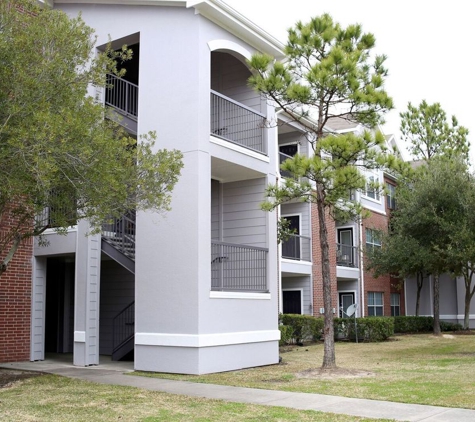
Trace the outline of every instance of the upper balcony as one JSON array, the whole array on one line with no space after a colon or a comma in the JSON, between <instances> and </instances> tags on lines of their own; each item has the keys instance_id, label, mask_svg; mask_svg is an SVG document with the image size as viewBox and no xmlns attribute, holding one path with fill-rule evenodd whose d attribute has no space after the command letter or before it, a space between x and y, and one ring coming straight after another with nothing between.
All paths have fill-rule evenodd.
<instances>
[{"instance_id":1,"label":"upper balcony","mask_svg":"<svg viewBox=\"0 0 475 422\"><path fill-rule=\"evenodd\" d=\"M108 88L105 93L105 104L113 110L112 119L118 122L126 128L130 132L135 135L137 134L138 104L139 86L124 79L108 74L107 77L107 82Z\"/></svg>"},{"instance_id":2,"label":"upper balcony","mask_svg":"<svg viewBox=\"0 0 475 422\"><path fill-rule=\"evenodd\" d=\"M268 153L264 135L265 115L216 91L211 90L211 122L210 129L211 135L220 138L264 155Z\"/></svg>"},{"instance_id":3,"label":"upper balcony","mask_svg":"<svg viewBox=\"0 0 475 422\"><path fill-rule=\"evenodd\" d=\"M354 280L359 278L359 251L358 247L346 244L337 243L336 264L337 262L337 278L342 279L350 279Z\"/></svg>"}]
</instances>

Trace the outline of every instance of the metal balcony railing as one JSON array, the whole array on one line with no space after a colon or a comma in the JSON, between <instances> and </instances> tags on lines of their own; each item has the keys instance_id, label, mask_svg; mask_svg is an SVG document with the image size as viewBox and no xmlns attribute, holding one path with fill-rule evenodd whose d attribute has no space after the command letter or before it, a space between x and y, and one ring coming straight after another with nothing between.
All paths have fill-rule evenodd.
<instances>
[{"instance_id":1,"label":"metal balcony railing","mask_svg":"<svg viewBox=\"0 0 475 422\"><path fill-rule=\"evenodd\" d=\"M311 241L310 237L297 235L290 235L288 239L282 242L282 258L289 259L304 261L311 261Z\"/></svg>"},{"instance_id":2,"label":"metal balcony railing","mask_svg":"<svg viewBox=\"0 0 475 422\"><path fill-rule=\"evenodd\" d=\"M67 193L58 189L53 189L49 192L48 201L49 206L45 207L35 218L35 224L37 228L55 228L66 225L73 226L77 225L77 216L76 199L74 191L72 189L68 189Z\"/></svg>"},{"instance_id":3,"label":"metal balcony railing","mask_svg":"<svg viewBox=\"0 0 475 422\"><path fill-rule=\"evenodd\" d=\"M103 224L102 229L102 239L111 245L119 251L133 260L135 260L135 246L136 222L135 211L129 211L128 213L107 223Z\"/></svg>"},{"instance_id":4,"label":"metal balcony railing","mask_svg":"<svg viewBox=\"0 0 475 422\"><path fill-rule=\"evenodd\" d=\"M105 92L105 104L113 108L132 119L137 121L138 101L138 86L125 80L109 74L107 76L107 83L108 87Z\"/></svg>"},{"instance_id":5,"label":"metal balcony railing","mask_svg":"<svg viewBox=\"0 0 475 422\"><path fill-rule=\"evenodd\" d=\"M267 257L268 249L243 245L239 245L213 241L211 244L211 290L218 291L235 291L264 292L268 292L267 279Z\"/></svg>"},{"instance_id":6,"label":"metal balcony railing","mask_svg":"<svg viewBox=\"0 0 475 422\"><path fill-rule=\"evenodd\" d=\"M264 135L265 117L264 115L254 110L215 91L211 91L211 135L221 138L265 155L267 155L267 146Z\"/></svg>"},{"instance_id":7,"label":"metal balcony railing","mask_svg":"<svg viewBox=\"0 0 475 422\"><path fill-rule=\"evenodd\" d=\"M358 248L350 245L342 244L337 243L337 265L342 266L358 268Z\"/></svg>"}]
</instances>

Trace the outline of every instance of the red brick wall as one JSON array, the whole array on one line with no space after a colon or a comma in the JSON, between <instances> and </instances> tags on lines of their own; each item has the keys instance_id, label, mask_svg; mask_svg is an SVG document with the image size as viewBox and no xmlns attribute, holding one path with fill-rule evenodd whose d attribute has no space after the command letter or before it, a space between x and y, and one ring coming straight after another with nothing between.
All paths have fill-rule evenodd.
<instances>
[{"instance_id":1,"label":"red brick wall","mask_svg":"<svg viewBox=\"0 0 475 422\"><path fill-rule=\"evenodd\" d=\"M320 237L318 216L316 204L312 204L311 214L312 216L312 236L313 270L313 316L323 316L320 313L320 308L323 308L323 290L322 277ZM336 245L335 241L336 235L335 221L328 215L326 216L329 245L330 271L332 290L332 307L337 308L337 287L336 264Z\"/></svg>"},{"instance_id":2,"label":"red brick wall","mask_svg":"<svg viewBox=\"0 0 475 422\"><path fill-rule=\"evenodd\" d=\"M29 360L30 354L31 293L32 275L33 239L30 238L22 242L5 272L0 277L0 362L17 361ZM0 223L0 236L3 236L8 229L14 222L12 216L2 216ZM6 251L0 256L0 260L4 258L8 251Z\"/></svg>"}]
</instances>

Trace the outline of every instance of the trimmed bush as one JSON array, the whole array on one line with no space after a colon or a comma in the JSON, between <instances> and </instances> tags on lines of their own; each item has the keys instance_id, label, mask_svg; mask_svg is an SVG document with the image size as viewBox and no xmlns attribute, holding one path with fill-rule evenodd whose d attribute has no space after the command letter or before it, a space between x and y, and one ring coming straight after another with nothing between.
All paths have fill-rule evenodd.
<instances>
[{"instance_id":1,"label":"trimmed bush","mask_svg":"<svg viewBox=\"0 0 475 422\"><path fill-rule=\"evenodd\" d=\"M429 333L433 331L433 317L423 316L399 316L395 317L394 316L395 330L396 333ZM453 323L442 321L440 321L440 325L441 331L455 331L462 330L462 326L457 323Z\"/></svg>"},{"instance_id":2,"label":"trimmed bush","mask_svg":"<svg viewBox=\"0 0 475 422\"><path fill-rule=\"evenodd\" d=\"M286 343L287 344L291 342L296 343L301 343L304 341L314 341L318 340L322 337L323 323L323 318L317 318L308 315L292 314L280 314L279 320L282 325L280 326L286 326L290 328L291 332L291 340ZM283 329L287 331L289 329ZM288 335L286 331L286 336Z\"/></svg>"},{"instance_id":3,"label":"trimmed bush","mask_svg":"<svg viewBox=\"0 0 475 422\"><path fill-rule=\"evenodd\" d=\"M410 333L433 332L433 317L417 316L395 316L394 319L394 331L397 333Z\"/></svg>"},{"instance_id":4,"label":"trimmed bush","mask_svg":"<svg viewBox=\"0 0 475 422\"><path fill-rule=\"evenodd\" d=\"M279 343L280 347L291 343L294 337L294 335L292 327L288 325L279 324L279 328L281 335L281 337Z\"/></svg>"},{"instance_id":5,"label":"trimmed bush","mask_svg":"<svg viewBox=\"0 0 475 422\"><path fill-rule=\"evenodd\" d=\"M385 341L394 334L394 321L392 317L366 317L364 318L356 318L358 341L375 342ZM356 340L355 329L355 320L352 318L335 318L334 323L335 335L338 339L342 337L354 341Z\"/></svg>"}]
</instances>

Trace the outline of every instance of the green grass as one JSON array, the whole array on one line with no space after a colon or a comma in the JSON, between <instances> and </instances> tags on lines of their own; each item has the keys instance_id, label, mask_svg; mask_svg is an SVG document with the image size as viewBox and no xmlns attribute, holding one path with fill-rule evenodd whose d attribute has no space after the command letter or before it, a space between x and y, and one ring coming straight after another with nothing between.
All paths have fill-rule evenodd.
<instances>
[{"instance_id":1,"label":"green grass","mask_svg":"<svg viewBox=\"0 0 475 422\"><path fill-rule=\"evenodd\" d=\"M336 343L337 365L345 369L372 371L375 376L362 378L306 379L297 377L297 373L308 369L321 367L323 353L323 345L319 344L293 348L282 354L283 364L251 369L200 376L189 376L166 374L141 374L147 376L247 387L335 395L350 397L464 408L475 409L475 336L457 335L450 338L427 335L396 336L391 341L380 343Z\"/></svg>"},{"instance_id":2,"label":"green grass","mask_svg":"<svg viewBox=\"0 0 475 422\"><path fill-rule=\"evenodd\" d=\"M366 421L375 420L313 411L300 411L286 408L251 405L173 395L164 393L148 391L132 387L110 386L51 375L46 375L17 382L12 387L0 389L0 420L5 421L37 422L44 421L52 422L99 421L145 421L149 422L162 421L260 421L264 420L279 421L302 421L341 422Z\"/></svg>"}]
</instances>

